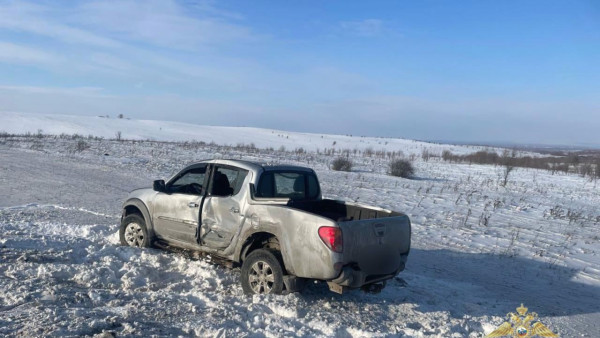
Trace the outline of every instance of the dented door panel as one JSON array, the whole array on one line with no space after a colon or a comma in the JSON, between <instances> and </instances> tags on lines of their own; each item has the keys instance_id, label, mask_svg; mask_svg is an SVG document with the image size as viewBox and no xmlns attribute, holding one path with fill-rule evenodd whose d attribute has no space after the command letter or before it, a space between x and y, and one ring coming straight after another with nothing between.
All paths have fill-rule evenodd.
<instances>
[{"instance_id":1,"label":"dented door panel","mask_svg":"<svg viewBox=\"0 0 600 338\"><path fill-rule=\"evenodd\" d=\"M160 193L155 196L153 218L155 231L158 236L168 239L172 239L189 243L196 243L196 231L198 226L199 212L201 201L201 196L182 194L172 194Z\"/></svg>"},{"instance_id":2,"label":"dented door panel","mask_svg":"<svg viewBox=\"0 0 600 338\"><path fill-rule=\"evenodd\" d=\"M201 244L214 248L223 248L228 246L234 234L239 227L242 220L240 212L240 202L231 197L226 197L208 196L205 201L202 213L201 240Z\"/></svg>"},{"instance_id":3,"label":"dented door panel","mask_svg":"<svg viewBox=\"0 0 600 338\"><path fill-rule=\"evenodd\" d=\"M200 244L211 248L220 249L228 247L235 235L239 233L241 226L245 219L245 210L247 189L240 189L248 185L252 177L248 171L229 166L216 166L214 170L215 172L211 178L212 182L209 186L211 190L211 194L205 198L202 208L201 224L200 229ZM220 196L214 193L215 177L220 171L227 172L231 175L226 182L230 184L231 195L225 196ZM237 171L239 176L233 177L231 171Z\"/></svg>"}]
</instances>

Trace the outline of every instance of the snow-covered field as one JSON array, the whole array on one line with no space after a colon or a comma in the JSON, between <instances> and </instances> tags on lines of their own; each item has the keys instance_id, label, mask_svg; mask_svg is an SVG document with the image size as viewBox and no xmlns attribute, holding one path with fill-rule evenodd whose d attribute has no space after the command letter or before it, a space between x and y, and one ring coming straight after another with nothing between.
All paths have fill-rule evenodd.
<instances>
[{"instance_id":1,"label":"snow-covered field","mask_svg":"<svg viewBox=\"0 0 600 338\"><path fill-rule=\"evenodd\" d=\"M522 303L539 314L541 321L563 337L600 337L600 237L599 184L577 176L530 169L514 169L505 188L499 184L501 167L447 163L435 158L425 162L417 155L415 180L386 176L387 158L350 155L356 165L351 173L328 170L332 157L314 151L333 147L401 151L407 156L429 150L440 154L445 148L455 153L471 153L480 148L432 144L407 140L293 133L249 128L205 127L164 122L1 113L0 130L12 133L74 133L114 138L115 131L121 131L125 138L173 140L195 140L230 145L254 143L258 147L276 150L246 150L194 143L144 142L84 139L87 147L78 148L79 139L40 137L0 137L0 335L23 336L89 335L111 333L116 335L281 336L333 336L482 337L506 320L504 316ZM341 296L330 292L323 283L311 284L304 292L283 296L244 296L239 283L239 270L221 267L183 252L166 252L155 249L143 250L119 246L117 234L121 204L129 190L150 185L153 179L166 177L190 161L213 157L236 158L307 165L316 168L326 196L371 204L408 213L413 223L413 244L407 268L378 295L352 291ZM276 151L283 145L289 151L303 146L309 153ZM153 136L154 128L165 132L163 136Z\"/></svg>"},{"instance_id":2,"label":"snow-covered field","mask_svg":"<svg viewBox=\"0 0 600 338\"><path fill-rule=\"evenodd\" d=\"M367 137L356 135L337 135L302 133L277 130L243 127L230 127L210 126L173 122L149 120L132 120L125 118L88 117L78 116L46 114L35 114L0 112L0 131L21 134L30 133L35 134L40 130L45 134L57 135L64 134L78 134L84 136L92 135L109 139L114 139L119 131L123 139L136 140L181 141L199 141L221 145L253 144L259 148L265 148L272 147L276 149L283 147L288 150L294 150L300 148L310 151L323 151L330 148L354 150L364 150L369 148L374 151L396 151L401 150L406 154L414 153L420 155L425 148L440 155L443 148L449 150L456 154L470 153L485 148L476 146L463 146L443 145L396 138Z\"/></svg>"}]
</instances>

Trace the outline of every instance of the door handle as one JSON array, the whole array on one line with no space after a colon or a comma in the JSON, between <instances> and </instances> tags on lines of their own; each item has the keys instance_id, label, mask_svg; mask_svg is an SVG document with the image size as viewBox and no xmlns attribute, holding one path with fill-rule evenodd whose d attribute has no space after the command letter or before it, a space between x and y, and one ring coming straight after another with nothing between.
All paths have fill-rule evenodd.
<instances>
[{"instance_id":1,"label":"door handle","mask_svg":"<svg viewBox=\"0 0 600 338\"><path fill-rule=\"evenodd\" d=\"M231 209L230 207L230 212L234 213L238 213L240 212L239 208L232 207Z\"/></svg>"},{"instance_id":2,"label":"door handle","mask_svg":"<svg viewBox=\"0 0 600 338\"><path fill-rule=\"evenodd\" d=\"M193 208L200 206L195 202L189 202L188 205L188 207Z\"/></svg>"}]
</instances>

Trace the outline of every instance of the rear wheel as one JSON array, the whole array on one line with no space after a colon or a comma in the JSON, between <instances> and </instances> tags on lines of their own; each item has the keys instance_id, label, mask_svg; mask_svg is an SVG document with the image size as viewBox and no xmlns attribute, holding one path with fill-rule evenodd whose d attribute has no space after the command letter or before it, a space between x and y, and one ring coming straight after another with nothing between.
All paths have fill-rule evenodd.
<instances>
[{"instance_id":1,"label":"rear wheel","mask_svg":"<svg viewBox=\"0 0 600 338\"><path fill-rule=\"evenodd\" d=\"M283 270L280 262L272 251L263 249L259 249L250 253L242 265L241 272L241 282L244 293L249 294L281 294L284 286L283 279Z\"/></svg>"},{"instance_id":2,"label":"rear wheel","mask_svg":"<svg viewBox=\"0 0 600 338\"><path fill-rule=\"evenodd\" d=\"M120 230L120 240L122 245L130 246L135 247L150 247L150 240L144 219L140 216L136 214L132 214L127 216L122 220Z\"/></svg>"}]
</instances>

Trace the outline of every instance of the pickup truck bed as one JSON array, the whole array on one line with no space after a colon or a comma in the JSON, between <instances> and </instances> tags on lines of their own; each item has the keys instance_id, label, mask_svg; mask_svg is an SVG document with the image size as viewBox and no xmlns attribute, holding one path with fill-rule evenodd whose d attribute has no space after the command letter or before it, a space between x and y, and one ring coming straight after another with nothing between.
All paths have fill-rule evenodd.
<instances>
[{"instance_id":1,"label":"pickup truck bed","mask_svg":"<svg viewBox=\"0 0 600 338\"><path fill-rule=\"evenodd\" d=\"M378 208L334 200L323 199L314 201L290 201L289 207L312 213L331 220L335 221L342 230L343 236L344 250L342 254L342 268L339 276L330 282L340 286L355 287L391 278L404 269L410 248L411 227L409 218L401 213Z\"/></svg>"},{"instance_id":2,"label":"pickup truck bed","mask_svg":"<svg viewBox=\"0 0 600 338\"><path fill-rule=\"evenodd\" d=\"M351 221L399 216L403 214L397 212L356 204L350 204L342 201L327 199L323 199L321 200L303 201L291 200L288 204L289 207L301 210L322 216L337 222L344 221Z\"/></svg>"}]
</instances>

